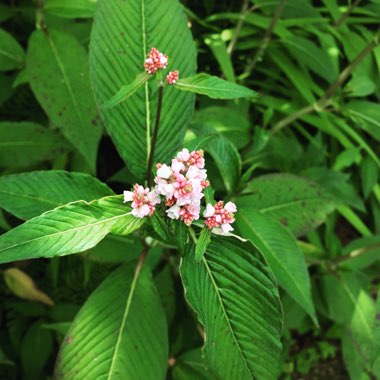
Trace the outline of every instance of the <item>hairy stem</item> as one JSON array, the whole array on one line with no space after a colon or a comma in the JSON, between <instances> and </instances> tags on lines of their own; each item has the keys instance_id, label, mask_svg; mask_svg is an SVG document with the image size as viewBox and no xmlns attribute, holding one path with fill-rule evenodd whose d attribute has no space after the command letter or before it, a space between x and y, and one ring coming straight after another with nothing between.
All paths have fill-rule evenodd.
<instances>
[{"instance_id":1,"label":"hairy stem","mask_svg":"<svg viewBox=\"0 0 380 380\"><path fill-rule=\"evenodd\" d=\"M357 66L365 59L379 43L380 33L380 29L374 38L354 59L340 74L337 79L325 92L319 100L312 104L305 107L286 117L282 119L276 124L274 126L271 132L272 134L276 133L296 120L314 111L320 112L324 110L328 105L331 99L336 92L344 83L349 77Z\"/></svg>"},{"instance_id":2,"label":"hairy stem","mask_svg":"<svg viewBox=\"0 0 380 380\"><path fill-rule=\"evenodd\" d=\"M261 60L264 55L265 51L270 43L273 31L283 11L286 1L287 0L280 0L280 1L275 11L274 15L268 28L265 33L264 37L255 55L252 60L249 64L246 69L246 77L249 77L251 73L254 69L257 63Z\"/></svg>"},{"instance_id":3,"label":"hairy stem","mask_svg":"<svg viewBox=\"0 0 380 380\"><path fill-rule=\"evenodd\" d=\"M154 158L155 150L157 142L161 114L163 99L163 92L164 88L162 83L160 83L158 87L158 97L156 117L153 133L151 147L148 160L147 169L147 178L148 186L152 186L153 184L153 174L152 169Z\"/></svg>"},{"instance_id":4,"label":"hairy stem","mask_svg":"<svg viewBox=\"0 0 380 380\"><path fill-rule=\"evenodd\" d=\"M241 29L245 19L245 17L247 13L249 2L249 0L243 0L242 9L241 7L240 17L236 26L233 37L230 42L227 48L227 53L231 56L235 47L237 41L239 37Z\"/></svg>"}]
</instances>

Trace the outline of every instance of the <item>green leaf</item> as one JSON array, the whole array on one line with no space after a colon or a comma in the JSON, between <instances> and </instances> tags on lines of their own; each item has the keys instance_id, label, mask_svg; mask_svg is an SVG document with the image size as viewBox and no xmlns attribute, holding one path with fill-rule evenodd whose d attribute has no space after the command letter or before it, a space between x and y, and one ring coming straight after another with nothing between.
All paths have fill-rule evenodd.
<instances>
[{"instance_id":1,"label":"green leaf","mask_svg":"<svg viewBox=\"0 0 380 380\"><path fill-rule=\"evenodd\" d=\"M365 291L356 275L351 273L346 274L340 274L339 278L331 275L326 275L322 278L321 287L325 301L327 304L330 317L336 322L344 325L348 330L347 338L350 340L357 353L357 357L362 364L363 369L371 355L373 340L373 327L375 319L375 305L371 296Z\"/></svg>"},{"instance_id":2,"label":"green leaf","mask_svg":"<svg viewBox=\"0 0 380 380\"><path fill-rule=\"evenodd\" d=\"M361 177L362 183L362 188L363 194L365 199L367 199L378 182L379 176L379 169L376 163L370 157L366 156L360 166Z\"/></svg>"},{"instance_id":3,"label":"green leaf","mask_svg":"<svg viewBox=\"0 0 380 380\"><path fill-rule=\"evenodd\" d=\"M227 81L235 83L236 81L234 70L232 62L231 57L228 53L226 48L225 43L222 39L220 34L215 34L205 39L205 42L209 47L218 62L223 74Z\"/></svg>"},{"instance_id":4,"label":"green leaf","mask_svg":"<svg viewBox=\"0 0 380 380\"><path fill-rule=\"evenodd\" d=\"M196 67L196 51L182 6L178 0L148 0L125 1L119 0L99 0L92 31L90 50L90 61L92 81L98 104L105 104L122 86L131 84L135 78L143 69L143 64L150 49L154 47L169 56L169 68L179 70L181 76L186 77L194 74ZM108 110L100 110L107 129L118 151L129 167L138 178L143 179L146 175L148 157L151 146L151 139L157 107L157 80L147 83L116 108ZM180 147L186 130L186 126L192 114L194 103L194 95L177 92L173 86L165 87L160 127L154 162L164 162L170 153Z\"/></svg>"},{"instance_id":5,"label":"green leaf","mask_svg":"<svg viewBox=\"0 0 380 380\"><path fill-rule=\"evenodd\" d=\"M198 262L202 261L205 252L206 252L207 248L211 241L211 231L209 228L205 227L201 230L195 249L195 258L196 262Z\"/></svg>"},{"instance_id":6,"label":"green leaf","mask_svg":"<svg viewBox=\"0 0 380 380\"><path fill-rule=\"evenodd\" d=\"M74 321L61 348L55 372L55 378L65 380L81 380L85 378L114 380L119 379L128 380L145 379L164 380L167 367L168 349L167 328L164 312L150 272L146 266L138 266L135 270L131 264L120 268L107 277L84 304Z\"/></svg>"},{"instance_id":7,"label":"green leaf","mask_svg":"<svg viewBox=\"0 0 380 380\"><path fill-rule=\"evenodd\" d=\"M281 41L287 45L288 45L290 53L301 63L305 65L328 82L331 83L338 77L338 73L333 64L327 52L323 50L314 43L306 38L295 36L288 36Z\"/></svg>"},{"instance_id":8,"label":"green leaf","mask_svg":"<svg viewBox=\"0 0 380 380\"><path fill-rule=\"evenodd\" d=\"M96 7L97 0L46 0L43 8L46 13L65 18L88 18L93 17Z\"/></svg>"},{"instance_id":9,"label":"green leaf","mask_svg":"<svg viewBox=\"0 0 380 380\"><path fill-rule=\"evenodd\" d=\"M176 312L176 298L175 285L171 270L170 264L167 264L154 278L159 295L160 293L161 302L165 312L166 318L169 326L172 322Z\"/></svg>"},{"instance_id":10,"label":"green leaf","mask_svg":"<svg viewBox=\"0 0 380 380\"><path fill-rule=\"evenodd\" d=\"M312 299L310 279L306 264L305 259L296 241L290 232L278 222L254 210L241 207L236 215L236 224L243 237L251 240L254 245L258 247L268 262L278 282L284 289L310 316L315 324L318 325L317 319Z\"/></svg>"},{"instance_id":11,"label":"green leaf","mask_svg":"<svg viewBox=\"0 0 380 380\"><path fill-rule=\"evenodd\" d=\"M40 171L17 174L0 177L0 207L21 219L29 219L39 215L48 210L79 200L90 201L114 194L110 188L92 176L82 173L49 170L51 171Z\"/></svg>"},{"instance_id":12,"label":"green leaf","mask_svg":"<svg viewBox=\"0 0 380 380\"><path fill-rule=\"evenodd\" d=\"M342 260L338 261L338 265L344 269L348 269L352 271L359 271L371 265L380 260L380 236L378 235L376 236L369 236L357 239L346 245L342 251Z\"/></svg>"},{"instance_id":13,"label":"green leaf","mask_svg":"<svg viewBox=\"0 0 380 380\"><path fill-rule=\"evenodd\" d=\"M200 125L204 127L211 128L215 130L229 139L239 149L247 145L250 139L250 130L251 126L247 116L243 114L239 111L229 107L213 106L215 107L206 107L196 112L192 121L192 125Z\"/></svg>"},{"instance_id":14,"label":"green leaf","mask_svg":"<svg viewBox=\"0 0 380 380\"><path fill-rule=\"evenodd\" d=\"M101 127L98 120L96 107L89 79L88 57L85 49L77 40L68 34L50 30L46 35L42 30L37 30L30 36L27 58L27 72L33 92L54 125L62 130L63 135L73 144L85 159L91 170L95 171L96 158L98 146L101 135Z\"/></svg>"},{"instance_id":15,"label":"green leaf","mask_svg":"<svg viewBox=\"0 0 380 380\"><path fill-rule=\"evenodd\" d=\"M0 263L9 262L40 257L50 257L61 256L85 251L93 247L108 234L127 235L140 228L146 220L136 218L130 214L131 208L123 204L122 196L112 196L89 202L81 201L72 203L50 211L32 219L0 236Z\"/></svg>"},{"instance_id":16,"label":"green leaf","mask_svg":"<svg viewBox=\"0 0 380 380\"><path fill-rule=\"evenodd\" d=\"M82 257L94 262L103 263L126 263L138 259L139 253L142 251L143 247L139 239L132 235L128 235L127 237L117 236L111 234L101 241L94 247L82 254Z\"/></svg>"},{"instance_id":17,"label":"green leaf","mask_svg":"<svg viewBox=\"0 0 380 380\"><path fill-rule=\"evenodd\" d=\"M178 80L174 86L176 88L181 90L195 93L207 96L214 99L227 99L248 98L257 97L258 95L256 92L246 87L230 82L228 82L220 78L201 73L193 76Z\"/></svg>"},{"instance_id":18,"label":"green leaf","mask_svg":"<svg viewBox=\"0 0 380 380\"><path fill-rule=\"evenodd\" d=\"M178 357L172 371L172 376L173 380L216 380L215 376L209 370L205 370L202 359L201 350L202 349L198 348L193 350L186 352Z\"/></svg>"},{"instance_id":19,"label":"green leaf","mask_svg":"<svg viewBox=\"0 0 380 380\"><path fill-rule=\"evenodd\" d=\"M135 79L131 84L123 86L111 99L104 103L103 108L108 109L112 108L124 101L125 101L137 91L141 87L148 81L151 76L145 72L144 72L137 75Z\"/></svg>"},{"instance_id":20,"label":"green leaf","mask_svg":"<svg viewBox=\"0 0 380 380\"><path fill-rule=\"evenodd\" d=\"M369 133L373 137L378 141L380 141L380 121L378 116L380 112L380 105L372 102L359 100L355 100L350 102L342 107L343 111L355 122L355 125Z\"/></svg>"},{"instance_id":21,"label":"green leaf","mask_svg":"<svg viewBox=\"0 0 380 380\"><path fill-rule=\"evenodd\" d=\"M277 379L281 354L280 332L281 328L281 310L278 292L271 273L260 253L249 242L243 243L235 239L218 237L212 240L201 262L197 263L195 259L194 248L188 245L186 254L181 264L181 274L185 289L185 293L188 301L197 314L200 321L205 329L205 344L203 353L206 365L219 378L226 380Z\"/></svg>"},{"instance_id":22,"label":"green leaf","mask_svg":"<svg viewBox=\"0 0 380 380\"><path fill-rule=\"evenodd\" d=\"M42 328L42 322L38 321L29 328L23 339L21 349L21 357L23 374L22 378L27 378L31 380L38 380L44 377L43 372L44 367L47 363L53 348L53 336L51 332ZM42 346L44 349L40 350Z\"/></svg>"},{"instance_id":23,"label":"green leaf","mask_svg":"<svg viewBox=\"0 0 380 380\"><path fill-rule=\"evenodd\" d=\"M315 183L304 178L286 174L275 174L261 176L249 183L245 191L246 195L239 198L238 203L239 209L256 210L263 214L270 216L289 228L295 236L300 236L305 234L319 225L324 221L326 217L334 208L336 202L325 190Z\"/></svg>"},{"instance_id":24,"label":"green leaf","mask_svg":"<svg viewBox=\"0 0 380 380\"><path fill-rule=\"evenodd\" d=\"M203 128L196 128L196 133L200 136L209 136L211 137L202 148L211 155L220 173L227 190L231 194L239 184L242 166L241 159L239 153L233 144L228 139L212 130L211 128Z\"/></svg>"},{"instance_id":25,"label":"green leaf","mask_svg":"<svg viewBox=\"0 0 380 380\"><path fill-rule=\"evenodd\" d=\"M19 69L24 65L24 61L25 55L23 48L21 46L13 36L4 30L0 28L0 71L6 71L10 70Z\"/></svg>"},{"instance_id":26,"label":"green leaf","mask_svg":"<svg viewBox=\"0 0 380 380\"><path fill-rule=\"evenodd\" d=\"M355 163L359 162L361 157L361 149L356 147L352 147L344 150L339 154L337 155L333 166L333 170L338 171L342 171L342 170L351 166Z\"/></svg>"},{"instance_id":27,"label":"green leaf","mask_svg":"<svg viewBox=\"0 0 380 380\"><path fill-rule=\"evenodd\" d=\"M58 132L41 126L37 124L29 122L0 122L0 167L21 168L28 167L54 158L58 154L66 152L72 148L62 137Z\"/></svg>"}]
</instances>

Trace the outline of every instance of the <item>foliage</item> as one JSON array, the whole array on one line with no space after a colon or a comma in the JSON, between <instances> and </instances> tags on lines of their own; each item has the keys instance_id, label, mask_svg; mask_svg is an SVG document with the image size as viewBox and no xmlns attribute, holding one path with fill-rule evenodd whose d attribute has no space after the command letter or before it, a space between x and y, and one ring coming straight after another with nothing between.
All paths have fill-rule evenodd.
<instances>
[{"instance_id":1,"label":"foliage","mask_svg":"<svg viewBox=\"0 0 380 380\"><path fill-rule=\"evenodd\" d=\"M0 3L0 379L140 379L207 380L323 378L380 379L379 273L380 265L379 103L380 95L380 3L376 0L350 2L295 0L190 1L168 0L19 0ZM189 180L181 195L165 195L172 184L179 185L190 166L200 178ZM189 218L180 199L194 192L198 183L196 218Z\"/></svg>"}]
</instances>

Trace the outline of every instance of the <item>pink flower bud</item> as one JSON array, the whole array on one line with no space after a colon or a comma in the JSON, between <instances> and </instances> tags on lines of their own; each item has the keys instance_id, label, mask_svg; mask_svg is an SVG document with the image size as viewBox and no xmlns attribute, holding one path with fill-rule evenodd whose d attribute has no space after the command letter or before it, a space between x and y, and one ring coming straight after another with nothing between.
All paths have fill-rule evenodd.
<instances>
[{"instance_id":1,"label":"pink flower bud","mask_svg":"<svg viewBox=\"0 0 380 380\"><path fill-rule=\"evenodd\" d=\"M148 55L148 58L145 60L144 65L145 69L148 74L154 74L160 69L165 69L167 65L168 61L168 56L160 52L155 48L152 48Z\"/></svg>"},{"instance_id":2,"label":"pink flower bud","mask_svg":"<svg viewBox=\"0 0 380 380\"><path fill-rule=\"evenodd\" d=\"M223 201L219 201L213 207L211 204L207 204L206 209L203 215L206 219L204 224L210 229L215 229L221 233L225 234L233 230L231 224L235 221L234 214L237 210L236 205L232 202L228 202L225 206Z\"/></svg>"},{"instance_id":3,"label":"pink flower bud","mask_svg":"<svg viewBox=\"0 0 380 380\"><path fill-rule=\"evenodd\" d=\"M176 83L179 77L179 71L177 70L173 71L171 71L167 74L166 78L166 82L171 85Z\"/></svg>"}]
</instances>

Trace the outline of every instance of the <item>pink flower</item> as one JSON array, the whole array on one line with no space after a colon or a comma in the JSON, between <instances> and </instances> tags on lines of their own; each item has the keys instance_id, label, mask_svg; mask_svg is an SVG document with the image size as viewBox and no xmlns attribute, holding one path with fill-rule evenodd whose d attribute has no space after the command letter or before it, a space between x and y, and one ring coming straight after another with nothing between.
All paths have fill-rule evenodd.
<instances>
[{"instance_id":1,"label":"pink flower","mask_svg":"<svg viewBox=\"0 0 380 380\"><path fill-rule=\"evenodd\" d=\"M179 77L179 71L177 70L173 71L171 71L167 74L166 78L166 82L171 85L176 83Z\"/></svg>"},{"instance_id":2,"label":"pink flower","mask_svg":"<svg viewBox=\"0 0 380 380\"><path fill-rule=\"evenodd\" d=\"M203 151L197 151L189 152L188 149L182 149L172 161L170 166L163 164L157 164L157 174L154 180L156 184L155 190L158 195L164 196L166 200L166 204L169 208L167 211L168 217L175 219L182 219L187 225L191 224L193 220L199 219L200 209L200 201L204 196L203 191L205 187L209 185L207 178L207 172L204 168Z\"/></svg>"},{"instance_id":3,"label":"pink flower","mask_svg":"<svg viewBox=\"0 0 380 380\"><path fill-rule=\"evenodd\" d=\"M168 61L168 56L160 52L155 48L152 48L148 55L148 57L145 61L144 65L145 69L148 74L152 74L156 73L159 69L165 69L167 65Z\"/></svg>"},{"instance_id":4,"label":"pink flower","mask_svg":"<svg viewBox=\"0 0 380 380\"><path fill-rule=\"evenodd\" d=\"M199 169L205 168L204 167L205 163L204 158L204 154L203 150L199 150L191 152L191 154L186 148L181 151L176 156L177 160L182 161L186 166L191 167L189 166L194 166Z\"/></svg>"},{"instance_id":5,"label":"pink flower","mask_svg":"<svg viewBox=\"0 0 380 380\"><path fill-rule=\"evenodd\" d=\"M170 208L166 211L168 215L169 218L179 220L177 219L181 219L186 225L190 226L193 221L199 219L200 211L200 203L196 202L194 203L188 204L181 207L177 206L179 205L175 205Z\"/></svg>"},{"instance_id":6,"label":"pink flower","mask_svg":"<svg viewBox=\"0 0 380 380\"><path fill-rule=\"evenodd\" d=\"M205 225L210 229L215 229L221 233L225 234L233 230L231 224L235 221L234 214L237 210L236 205L232 202L227 202L225 206L223 201L219 201L213 207L211 204L207 204L206 209L202 215L206 218Z\"/></svg>"},{"instance_id":7,"label":"pink flower","mask_svg":"<svg viewBox=\"0 0 380 380\"><path fill-rule=\"evenodd\" d=\"M160 203L160 200L158 196L155 191L150 191L149 188L145 188L141 185L135 184L132 191L124 191L124 203L128 202L132 202L132 209L131 214L138 218L142 218L146 216L150 216L154 213L156 204Z\"/></svg>"}]
</instances>

